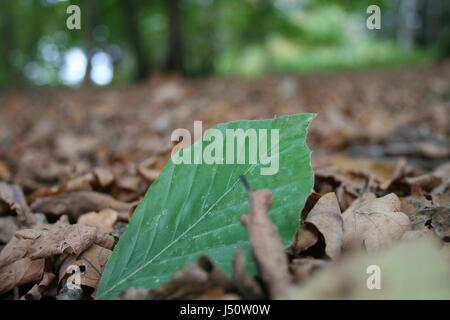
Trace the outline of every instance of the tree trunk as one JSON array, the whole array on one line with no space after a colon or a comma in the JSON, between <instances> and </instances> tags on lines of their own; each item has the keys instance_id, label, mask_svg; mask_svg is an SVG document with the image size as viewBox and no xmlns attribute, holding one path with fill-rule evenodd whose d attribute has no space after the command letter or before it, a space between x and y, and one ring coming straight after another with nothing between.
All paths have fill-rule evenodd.
<instances>
[{"instance_id":1,"label":"tree trunk","mask_svg":"<svg viewBox=\"0 0 450 320\"><path fill-rule=\"evenodd\" d=\"M401 0L400 3L399 22L397 38L400 45L407 49L412 49L415 43L415 35L417 23L418 0Z\"/></svg>"},{"instance_id":2,"label":"tree trunk","mask_svg":"<svg viewBox=\"0 0 450 320\"><path fill-rule=\"evenodd\" d=\"M94 53L93 51L95 47L94 31L96 26L99 24L100 17L99 14L99 5L98 0L85 0L85 4L86 12L85 20L86 20L84 29L85 33L85 43L87 63L86 67L86 71L83 82L86 83L90 82L90 75L92 68L91 60Z\"/></svg>"},{"instance_id":3,"label":"tree trunk","mask_svg":"<svg viewBox=\"0 0 450 320\"><path fill-rule=\"evenodd\" d=\"M145 80L148 77L150 68L148 63L142 41L141 42L140 30L137 16L138 6L136 0L121 0L120 2L122 5L124 18L126 26L125 25L127 34L129 40L134 54L136 66L135 79L137 81Z\"/></svg>"},{"instance_id":4,"label":"tree trunk","mask_svg":"<svg viewBox=\"0 0 450 320\"><path fill-rule=\"evenodd\" d=\"M165 65L165 70L169 72L176 72L182 74L184 73L184 57L183 34L181 5L182 0L165 0L167 7L167 11L169 23L169 31L167 53Z\"/></svg>"}]
</instances>

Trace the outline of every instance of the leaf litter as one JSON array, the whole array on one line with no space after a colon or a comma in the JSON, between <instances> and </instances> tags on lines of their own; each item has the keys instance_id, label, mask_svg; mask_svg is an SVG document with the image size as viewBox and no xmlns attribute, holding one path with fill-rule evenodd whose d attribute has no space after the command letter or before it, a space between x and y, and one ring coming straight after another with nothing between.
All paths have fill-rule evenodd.
<instances>
[{"instance_id":1,"label":"leaf litter","mask_svg":"<svg viewBox=\"0 0 450 320\"><path fill-rule=\"evenodd\" d=\"M107 260L146 190L156 179L170 155L169 133L176 128L191 128L193 120L203 120L205 127L237 119L259 119L301 112L314 112L319 115L310 129L308 143L312 149L315 174L314 190L299 216L301 223L291 246L281 251L269 219L263 219L271 236L263 236L247 224L251 246L260 267L256 277L247 272L248 257L236 249L231 276L226 275L212 260L205 256L187 263L169 280L153 290L130 288L120 294L120 299L170 299L351 298L383 299L396 298L450 298L449 287L450 196L449 185L450 105L444 98L449 90L450 64L398 71L377 71L281 78L274 77L246 82L229 79L214 79L191 82L181 78L151 78L145 88L130 87L125 90L106 89L99 95L88 87L76 92L48 92L49 100L12 92L4 97L0 125L8 137L0 136L0 299L92 299ZM366 290L367 265L379 265L385 274L381 290ZM269 211L268 190L251 197L249 214L257 209L261 213ZM69 291L67 283L72 275L67 267L72 265L80 266L82 287L79 291ZM278 88L286 81L293 82L297 90L288 96L280 94ZM80 106L66 109L63 102L70 101Z\"/></svg>"}]
</instances>

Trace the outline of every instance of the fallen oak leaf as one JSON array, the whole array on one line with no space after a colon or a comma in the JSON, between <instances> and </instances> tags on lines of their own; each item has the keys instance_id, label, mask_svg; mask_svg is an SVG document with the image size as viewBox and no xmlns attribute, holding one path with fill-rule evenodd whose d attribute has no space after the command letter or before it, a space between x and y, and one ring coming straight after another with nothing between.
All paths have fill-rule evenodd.
<instances>
[{"instance_id":1,"label":"fallen oak leaf","mask_svg":"<svg viewBox=\"0 0 450 320\"><path fill-rule=\"evenodd\" d=\"M34 212L40 212L50 216L58 217L62 215L68 215L71 222L75 222L78 218L81 215L88 212L99 211L108 208L115 210L121 214L128 216L128 211L133 204L126 203L119 201L108 195L96 192L71 192L51 197L41 198L32 203L31 208Z\"/></svg>"},{"instance_id":2,"label":"fallen oak leaf","mask_svg":"<svg viewBox=\"0 0 450 320\"><path fill-rule=\"evenodd\" d=\"M323 237L325 241L325 252L328 257L334 260L339 257L343 243L343 222L338 201L335 193L327 193L321 197L309 213L304 224L307 225L313 225Z\"/></svg>"},{"instance_id":3,"label":"fallen oak leaf","mask_svg":"<svg viewBox=\"0 0 450 320\"><path fill-rule=\"evenodd\" d=\"M65 253L78 255L95 242L97 231L95 227L79 225L73 225L62 223L56 223L52 225L45 225L37 229L26 229L17 231L14 237L25 239L32 239L33 242L29 249L28 254L32 259L43 258L55 255L60 255Z\"/></svg>"},{"instance_id":4,"label":"fallen oak leaf","mask_svg":"<svg viewBox=\"0 0 450 320\"><path fill-rule=\"evenodd\" d=\"M40 280L44 271L44 265L46 261L53 265L55 257L63 263L67 260L71 261L94 246L97 247L103 246L102 253L98 259L103 267L111 253L110 249L114 246L114 237L97 231L95 227L83 225L70 225L64 219L60 219L57 223L50 225L43 225L30 229L25 229L17 231L12 239L0 253L0 278L5 280L1 282L0 288L6 292L19 285ZM29 294L38 294L38 292L34 291Z\"/></svg>"},{"instance_id":5,"label":"fallen oak leaf","mask_svg":"<svg viewBox=\"0 0 450 320\"><path fill-rule=\"evenodd\" d=\"M308 254L313 256L323 258L325 254L328 258L335 259L339 257L343 242L343 223L339 205L335 193L328 193L320 197L315 196L314 202L308 205L313 207L306 213L304 209L302 212L302 222L297 232L295 240L290 249L295 256ZM316 243L317 245L320 239L324 243L318 247L314 252L308 252L308 249L316 248ZM309 199L307 203L311 201Z\"/></svg>"},{"instance_id":6,"label":"fallen oak leaf","mask_svg":"<svg viewBox=\"0 0 450 320\"><path fill-rule=\"evenodd\" d=\"M376 198L374 194L366 193L361 198L356 200L343 214L344 238L343 248L347 249L364 246L369 251L375 250L385 246L396 240L399 240L405 232L411 229L411 224L407 215L400 211L401 205L399 198L392 193L380 198Z\"/></svg>"},{"instance_id":7,"label":"fallen oak leaf","mask_svg":"<svg viewBox=\"0 0 450 320\"><path fill-rule=\"evenodd\" d=\"M294 242L290 249L293 255L298 256L305 252L309 249L316 245L319 240L319 233L316 227L312 225L308 224L309 225L302 224L299 228L296 234Z\"/></svg>"},{"instance_id":8,"label":"fallen oak leaf","mask_svg":"<svg viewBox=\"0 0 450 320\"><path fill-rule=\"evenodd\" d=\"M88 225L96 227L101 231L107 233L112 232L114 225L118 220L119 215L117 211L110 209L104 209L98 212L91 212L81 215L78 219L77 223L80 224Z\"/></svg>"}]
</instances>

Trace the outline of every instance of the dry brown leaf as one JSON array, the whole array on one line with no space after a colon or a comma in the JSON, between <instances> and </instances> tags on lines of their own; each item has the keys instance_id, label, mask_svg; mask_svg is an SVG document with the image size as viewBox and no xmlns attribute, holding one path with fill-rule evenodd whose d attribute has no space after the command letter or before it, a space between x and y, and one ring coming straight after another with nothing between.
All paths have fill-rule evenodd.
<instances>
[{"instance_id":1,"label":"dry brown leaf","mask_svg":"<svg viewBox=\"0 0 450 320\"><path fill-rule=\"evenodd\" d=\"M380 198L376 198L375 195L369 193L364 195L361 199L357 199L343 214L344 228L344 249L363 246L369 251L375 250L383 247L396 240L400 239L405 232L411 229L411 224L409 218L402 212L400 212L401 204L399 198L394 194L390 194Z\"/></svg>"},{"instance_id":2,"label":"dry brown leaf","mask_svg":"<svg viewBox=\"0 0 450 320\"><path fill-rule=\"evenodd\" d=\"M111 249L114 247L115 243L115 239L112 235L101 232L97 232L96 238L94 242L96 244L102 247L107 249Z\"/></svg>"},{"instance_id":3,"label":"dry brown leaf","mask_svg":"<svg viewBox=\"0 0 450 320\"><path fill-rule=\"evenodd\" d=\"M89 212L97 212L103 209L109 208L117 211L120 213L127 214L132 204L130 204L119 201L108 195L96 192L71 192L51 197L41 198L32 203L31 207L34 212L40 212L50 216L57 217L64 215L69 215L70 221L75 222L81 214Z\"/></svg>"},{"instance_id":4,"label":"dry brown leaf","mask_svg":"<svg viewBox=\"0 0 450 320\"><path fill-rule=\"evenodd\" d=\"M78 219L78 224L82 224L97 227L101 232L109 233L113 231L114 224L117 222L119 215L117 211L110 209L104 209L99 212L91 212L81 215Z\"/></svg>"},{"instance_id":5,"label":"dry brown leaf","mask_svg":"<svg viewBox=\"0 0 450 320\"><path fill-rule=\"evenodd\" d=\"M313 208L309 213L304 224L306 225L311 224L318 230L325 240L325 252L328 257L332 259L337 259L340 255L343 243L343 222L339 205L335 193L327 193L321 197Z\"/></svg>"},{"instance_id":6,"label":"dry brown leaf","mask_svg":"<svg viewBox=\"0 0 450 320\"><path fill-rule=\"evenodd\" d=\"M269 291L271 298L276 299L282 298L289 287L290 279L288 268L287 257L276 227L269 219L268 212L272 204L272 194L270 190L266 189L262 189L256 191L248 190L249 204L249 214L242 216L241 220L247 230L255 258L262 278Z\"/></svg>"},{"instance_id":7,"label":"dry brown leaf","mask_svg":"<svg viewBox=\"0 0 450 320\"><path fill-rule=\"evenodd\" d=\"M150 182L152 182L157 179L162 169L165 165L169 159L172 151L173 145L169 144L161 149L157 154L151 157L146 159L140 163L138 167L138 171L144 178Z\"/></svg>"},{"instance_id":8,"label":"dry brown leaf","mask_svg":"<svg viewBox=\"0 0 450 320\"><path fill-rule=\"evenodd\" d=\"M98 142L97 138L92 136L84 135L76 135L72 133L66 133L57 137L56 142L56 153L61 157L68 159L75 158L82 155L90 153L97 146Z\"/></svg>"},{"instance_id":9,"label":"dry brown leaf","mask_svg":"<svg viewBox=\"0 0 450 320\"><path fill-rule=\"evenodd\" d=\"M49 257L55 255L60 255L65 253L78 255L95 242L97 231L95 227L80 225L72 225L60 222L56 223L51 225L44 225L34 229L24 229L16 232L15 237L19 239L32 240L32 243L28 249L27 255L34 259Z\"/></svg>"},{"instance_id":10,"label":"dry brown leaf","mask_svg":"<svg viewBox=\"0 0 450 320\"><path fill-rule=\"evenodd\" d=\"M353 189L350 188L345 185L340 185L336 190L336 197L337 195L339 205L342 212L346 210L354 201L358 197L358 193Z\"/></svg>"},{"instance_id":11,"label":"dry brown leaf","mask_svg":"<svg viewBox=\"0 0 450 320\"><path fill-rule=\"evenodd\" d=\"M112 185L115 179L114 173L109 169L107 168L98 167L93 170L93 172L94 176L98 185L102 188L104 188L108 187Z\"/></svg>"},{"instance_id":12,"label":"dry brown leaf","mask_svg":"<svg viewBox=\"0 0 450 320\"><path fill-rule=\"evenodd\" d=\"M396 172L396 163L386 160L376 160L364 158L360 158L348 157L339 154L335 156L329 157L329 161L331 165L335 167L341 172L352 172L366 175L371 176L376 179L378 183L383 183L393 178Z\"/></svg>"},{"instance_id":13,"label":"dry brown leaf","mask_svg":"<svg viewBox=\"0 0 450 320\"><path fill-rule=\"evenodd\" d=\"M14 236L9 242L2 250L0 253L0 268L8 265L18 260L26 257L29 253L29 248L33 242L33 239L20 239Z\"/></svg>"},{"instance_id":14,"label":"dry brown leaf","mask_svg":"<svg viewBox=\"0 0 450 320\"><path fill-rule=\"evenodd\" d=\"M11 290L15 287L28 283L38 281L42 278L42 275L44 271L45 261L44 259L39 259L33 260L27 257L26 258L20 259L6 266L0 268L0 294L7 292Z\"/></svg>"},{"instance_id":15,"label":"dry brown leaf","mask_svg":"<svg viewBox=\"0 0 450 320\"><path fill-rule=\"evenodd\" d=\"M80 268L80 285L84 285L96 289L105 265L112 253L112 251L94 244L78 256L71 255L66 258L59 271L59 283L72 274L72 269L68 267L77 266Z\"/></svg>"},{"instance_id":16,"label":"dry brown leaf","mask_svg":"<svg viewBox=\"0 0 450 320\"><path fill-rule=\"evenodd\" d=\"M12 213L16 215L19 222L27 226L32 226L36 222L27 204L21 188L19 186L7 184L3 182L0 182L0 215L6 215Z\"/></svg>"},{"instance_id":17,"label":"dry brown leaf","mask_svg":"<svg viewBox=\"0 0 450 320\"><path fill-rule=\"evenodd\" d=\"M297 231L293 245L291 247L292 253L297 256L301 254L312 247L318 242L319 238L318 230L312 225L308 225L302 224Z\"/></svg>"}]
</instances>

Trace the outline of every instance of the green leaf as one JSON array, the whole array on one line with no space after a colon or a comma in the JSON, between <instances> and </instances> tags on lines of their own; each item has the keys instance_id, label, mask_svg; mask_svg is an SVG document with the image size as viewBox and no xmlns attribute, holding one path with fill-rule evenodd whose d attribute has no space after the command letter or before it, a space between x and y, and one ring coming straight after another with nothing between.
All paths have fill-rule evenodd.
<instances>
[{"instance_id":1,"label":"green leaf","mask_svg":"<svg viewBox=\"0 0 450 320\"><path fill-rule=\"evenodd\" d=\"M240 217L248 211L247 191L239 180L239 175L245 175L253 189L268 188L273 191L273 206L269 213L272 221L276 224L284 245L291 243L299 223L299 213L312 189L313 183L313 172L311 167L310 152L306 144L307 127L315 114L300 114L265 120L237 121L214 126L225 135L226 129L268 129L267 139L269 143L268 154L271 158L264 158L256 164L249 164L249 138L244 147L234 151L236 156L245 151L247 164L175 164L170 159L158 178L151 186L145 197L136 210L125 233L120 240L106 266L97 291L97 299L113 299L124 289L130 287L154 288L165 282L186 263L202 255L209 255L226 273L230 274L232 261L236 248L241 247L251 258L251 250L247 235L240 221ZM261 169L268 166L266 159L270 159L275 163L278 159L279 167L278 173L271 175L261 175ZM177 155L181 156L185 152L204 150L211 142L200 139L189 148L180 151ZM279 143L271 143L270 129L278 129ZM253 259L249 259L249 271L256 272Z\"/></svg>"}]
</instances>

